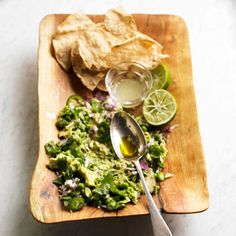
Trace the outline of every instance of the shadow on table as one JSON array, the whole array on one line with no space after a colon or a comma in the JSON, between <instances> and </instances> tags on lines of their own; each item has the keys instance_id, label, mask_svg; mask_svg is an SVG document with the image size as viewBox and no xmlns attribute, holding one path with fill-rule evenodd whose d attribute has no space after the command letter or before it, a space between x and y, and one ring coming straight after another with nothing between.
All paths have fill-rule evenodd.
<instances>
[{"instance_id":1,"label":"shadow on table","mask_svg":"<svg viewBox=\"0 0 236 236\"><path fill-rule=\"evenodd\" d=\"M121 235L128 236L139 235L152 236L152 230L149 216L139 216L133 217L113 218L101 219L62 223L45 225L34 220L30 212L29 205L29 188L32 175L37 159L38 149L38 105L37 82L37 78L36 57L30 61L28 57L25 61L31 64L23 63L22 75L18 75L22 78L17 86L22 95L18 104L24 104L21 108L16 107L16 109L22 109L21 115L18 120L21 124L19 132L19 144L23 147L23 153L19 154L21 173L18 177L18 182L21 183L19 197L17 201L17 208L9 210L9 214L12 215L11 221L12 225L11 231L6 234L12 236L22 235L26 236L51 235L49 236L79 235L83 236L96 235L96 236L103 235L103 236L110 235L116 236ZM176 225L181 228L181 218L177 218L173 215L166 215L165 218L172 231L174 232Z\"/></svg>"},{"instance_id":2,"label":"shadow on table","mask_svg":"<svg viewBox=\"0 0 236 236\"><path fill-rule=\"evenodd\" d=\"M39 223L33 220L28 217L27 224L23 225L19 230L17 235L24 235L26 236L33 235L68 236L74 236L78 235L85 236L111 236L121 236L119 235L128 236L135 236L133 235L142 236L153 236L152 230L151 221L149 216L133 216L135 217L112 218L102 219L88 220L72 222L67 222L47 225ZM181 233L177 235L185 235L184 231L184 227L182 219L173 215L164 216L164 217L171 230L174 236L176 231Z\"/></svg>"}]
</instances>

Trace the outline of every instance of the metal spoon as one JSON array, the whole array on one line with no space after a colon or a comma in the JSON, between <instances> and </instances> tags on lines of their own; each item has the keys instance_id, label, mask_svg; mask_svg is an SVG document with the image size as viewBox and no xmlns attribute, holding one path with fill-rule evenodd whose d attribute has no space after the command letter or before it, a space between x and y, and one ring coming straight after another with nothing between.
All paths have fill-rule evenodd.
<instances>
[{"instance_id":1,"label":"metal spoon","mask_svg":"<svg viewBox=\"0 0 236 236\"><path fill-rule=\"evenodd\" d=\"M154 236L171 236L172 234L170 230L161 215L149 191L148 186L143 175L139 160L146 152L147 146L145 138L141 128L133 118L125 112L117 112L114 116L111 122L110 131L111 139L114 150L118 157L126 160L131 161L134 163L139 174L140 178L142 182L146 197L148 201L149 210L151 218L153 228ZM138 149L136 155L132 157L125 157L122 153L120 147L123 137L129 137Z\"/></svg>"}]
</instances>

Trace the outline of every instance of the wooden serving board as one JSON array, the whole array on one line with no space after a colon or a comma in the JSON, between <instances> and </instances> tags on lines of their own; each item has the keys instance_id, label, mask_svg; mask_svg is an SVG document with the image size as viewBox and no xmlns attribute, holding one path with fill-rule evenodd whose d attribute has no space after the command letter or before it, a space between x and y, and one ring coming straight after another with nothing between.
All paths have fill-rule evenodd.
<instances>
[{"instance_id":1,"label":"wooden serving board","mask_svg":"<svg viewBox=\"0 0 236 236\"><path fill-rule=\"evenodd\" d=\"M174 81L170 86L170 90L177 99L178 107L178 113L172 123L180 125L171 133L168 143L168 155L165 170L175 175L172 178L165 180L161 185L159 200L155 199L163 211L169 213L191 213L205 211L208 207L208 197L207 180L205 164L200 137L194 91L192 77L191 60L187 28L183 20L179 17L171 15L157 15L135 14L134 17L140 31L152 37L162 44L164 48L162 53L167 53L170 57L164 61L168 66L170 70ZM138 215L148 214L148 210L145 197L141 198L137 205L130 204L125 208L116 212L107 212L91 207L85 207L80 211L71 213L63 209L58 196L57 188L52 182L55 178L55 174L46 168L49 159L44 150L44 144L51 140L57 140L57 131L55 127L56 116L65 103L68 96L75 93L83 94L85 89L77 78L73 78L62 70L52 55L51 40L58 24L64 20L67 15L54 15L47 15L42 21L40 25L39 50L38 53L38 84L39 106L39 154L30 189L30 205L33 216L40 222L47 223L106 217ZM101 21L104 16L90 16L96 22Z\"/></svg>"}]
</instances>

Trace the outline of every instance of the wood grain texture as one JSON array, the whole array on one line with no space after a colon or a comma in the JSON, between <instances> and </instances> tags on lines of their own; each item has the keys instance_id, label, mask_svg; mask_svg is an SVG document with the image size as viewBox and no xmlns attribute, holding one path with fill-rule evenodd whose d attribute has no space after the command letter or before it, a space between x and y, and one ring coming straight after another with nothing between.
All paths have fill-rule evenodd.
<instances>
[{"instance_id":1,"label":"wood grain texture","mask_svg":"<svg viewBox=\"0 0 236 236\"><path fill-rule=\"evenodd\" d=\"M153 15L135 14L134 17L140 31L154 38L163 45L163 52L171 56L164 61L170 69L174 81L170 87L170 90L176 98L178 103L178 112L171 124L179 124L179 127L174 130L168 141L168 155L165 170L174 174L174 177L166 180L161 185L159 200L155 197L157 203L163 211L170 213L189 213L205 211L208 207L208 194L205 164L200 138L197 114L192 77L191 60L189 47L188 32L184 21L179 17L171 15ZM39 50L38 53L38 84L39 106L39 154L30 189L30 205L33 216L40 222L46 223L107 217L138 215L148 214L148 209L144 195L136 206L131 204L119 211L110 213L91 207L86 207L78 212L70 213L64 210L58 196L57 187L51 183L55 177L54 173L46 168L48 161L48 157L45 152L44 145L48 140L57 140L57 131L55 127L55 117L64 105L66 100L69 95L77 93L82 95L87 92L78 79L64 72L60 67L52 55L51 40L57 25L68 15L48 15L42 21L40 25ZM91 16L92 19L97 22L102 20L104 16Z\"/></svg>"}]
</instances>

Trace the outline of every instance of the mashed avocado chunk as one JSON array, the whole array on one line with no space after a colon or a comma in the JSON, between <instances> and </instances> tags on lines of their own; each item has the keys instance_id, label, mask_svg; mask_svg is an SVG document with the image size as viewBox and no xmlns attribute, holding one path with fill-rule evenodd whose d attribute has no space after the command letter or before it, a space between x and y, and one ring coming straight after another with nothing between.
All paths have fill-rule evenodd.
<instances>
[{"instance_id":1,"label":"mashed avocado chunk","mask_svg":"<svg viewBox=\"0 0 236 236\"><path fill-rule=\"evenodd\" d=\"M109 211L117 210L124 207L128 203L136 203L143 191L141 183L137 172L133 163L118 158L113 150L110 138L110 123L112 115L121 108L115 107L105 110L107 100L103 101L93 98L88 101L77 95L69 97L64 108L60 112L57 119L56 126L58 130L58 135L59 141L50 141L45 146L45 151L50 157L47 167L56 173L57 177L53 183L58 186L60 198L63 203L65 208L70 211L78 211L88 204ZM164 162L167 152L166 145L161 133L154 130L141 116L135 118L143 129L148 145L148 151L141 161L141 165L151 193L155 193L158 188L158 182L164 179L160 177L164 166Z\"/></svg>"}]
</instances>

